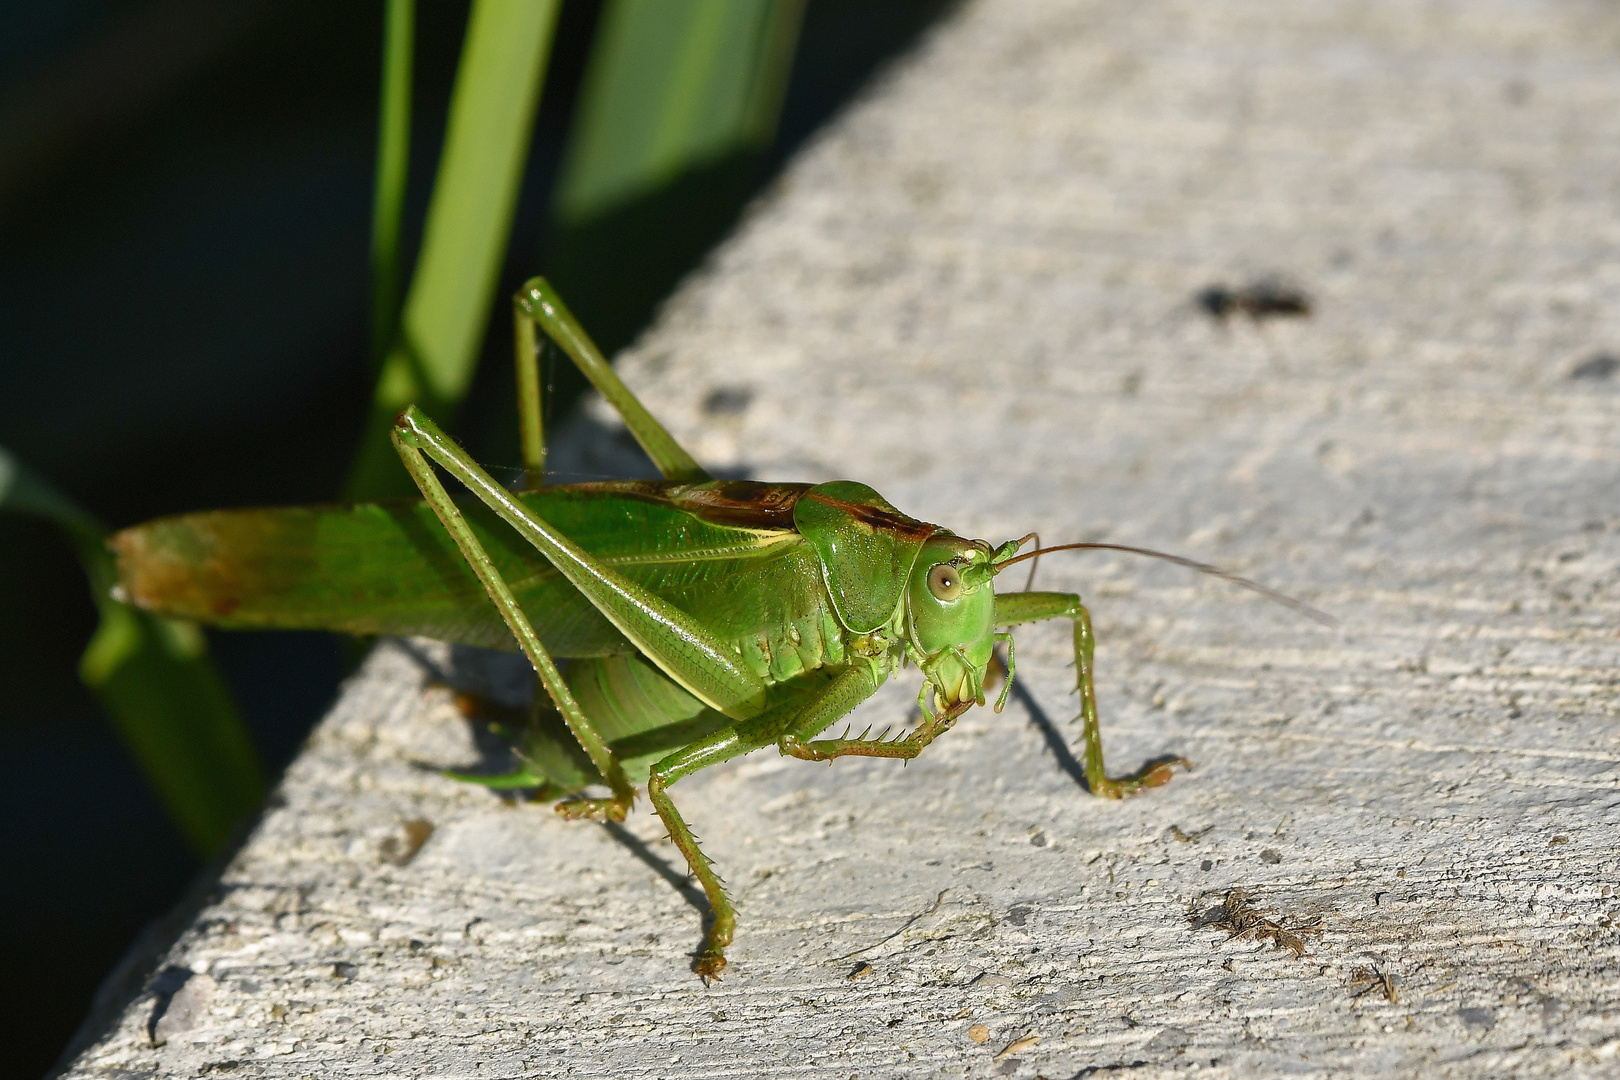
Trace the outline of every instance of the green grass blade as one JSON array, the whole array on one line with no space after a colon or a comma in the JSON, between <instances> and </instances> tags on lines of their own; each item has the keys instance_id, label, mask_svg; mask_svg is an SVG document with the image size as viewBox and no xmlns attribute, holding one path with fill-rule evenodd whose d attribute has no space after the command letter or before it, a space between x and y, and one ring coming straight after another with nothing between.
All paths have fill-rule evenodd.
<instances>
[{"instance_id":1,"label":"green grass blade","mask_svg":"<svg viewBox=\"0 0 1620 1080\"><path fill-rule=\"evenodd\" d=\"M402 271L400 242L409 163L415 0L386 0L385 22L371 244L372 298L372 347L374 364L380 366L393 340L397 320Z\"/></svg>"},{"instance_id":2,"label":"green grass blade","mask_svg":"<svg viewBox=\"0 0 1620 1080\"><path fill-rule=\"evenodd\" d=\"M80 663L81 680L95 693L191 847L201 855L209 854L229 839L238 822L256 809L264 795L264 781L249 737L224 682L207 655L205 638L193 624L157 618L118 602L110 595L116 571L101 524L0 448L0 511L41 517L59 526L75 549L86 571L101 620Z\"/></svg>"},{"instance_id":3,"label":"green grass blade","mask_svg":"<svg viewBox=\"0 0 1620 1080\"><path fill-rule=\"evenodd\" d=\"M556 197L555 213L563 225L578 225L668 185L685 171L743 152L763 150L774 136L803 11L803 0L610 0L601 16Z\"/></svg>"},{"instance_id":4,"label":"green grass blade","mask_svg":"<svg viewBox=\"0 0 1620 1080\"><path fill-rule=\"evenodd\" d=\"M543 79L560 0L474 0L452 97L445 142L425 225L423 244L395 337L377 382L370 423L344 493L352 500L415 492L387 438L395 413L415 402L431 415L448 421L467 389L489 313L529 147L535 109Z\"/></svg>"},{"instance_id":5,"label":"green grass blade","mask_svg":"<svg viewBox=\"0 0 1620 1080\"><path fill-rule=\"evenodd\" d=\"M80 662L80 677L96 694L191 847L201 855L208 855L229 839L238 822L255 810L264 796L264 782L254 750L225 683L207 655L205 638L193 623L164 621L110 600L100 604L101 621Z\"/></svg>"}]
</instances>

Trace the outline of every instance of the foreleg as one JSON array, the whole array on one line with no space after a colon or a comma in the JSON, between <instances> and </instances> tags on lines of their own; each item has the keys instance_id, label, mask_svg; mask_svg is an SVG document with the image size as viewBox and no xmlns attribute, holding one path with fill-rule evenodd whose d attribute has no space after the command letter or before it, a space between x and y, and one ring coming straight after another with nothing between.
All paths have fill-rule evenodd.
<instances>
[{"instance_id":1,"label":"foreleg","mask_svg":"<svg viewBox=\"0 0 1620 1080\"><path fill-rule=\"evenodd\" d=\"M1121 778L1111 778L1106 774L1093 678L1095 643L1089 613L1077 594L1023 592L996 596L996 625L1008 626L1065 617L1072 621L1077 687L1081 700L1082 744L1087 785L1093 794L1116 799L1169 782L1176 764L1191 770L1194 765L1187 759L1179 756L1148 763L1136 772Z\"/></svg>"},{"instance_id":2,"label":"foreleg","mask_svg":"<svg viewBox=\"0 0 1620 1080\"><path fill-rule=\"evenodd\" d=\"M816 735L840 717L807 717L777 739L781 754L809 761L830 761L845 756L892 758L908 760L916 757L937 737L952 728L956 720L974 702L968 698L937 714L925 714L925 721L909 734L887 739L887 730L870 739L870 726L858 737L845 736L829 739L814 739Z\"/></svg>"}]
</instances>

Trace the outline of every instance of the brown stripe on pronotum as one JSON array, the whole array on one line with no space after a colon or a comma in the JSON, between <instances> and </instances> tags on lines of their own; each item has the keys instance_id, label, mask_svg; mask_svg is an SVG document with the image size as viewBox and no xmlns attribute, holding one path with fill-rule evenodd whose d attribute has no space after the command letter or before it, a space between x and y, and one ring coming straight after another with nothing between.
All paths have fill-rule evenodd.
<instances>
[{"instance_id":1,"label":"brown stripe on pronotum","mask_svg":"<svg viewBox=\"0 0 1620 1080\"><path fill-rule=\"evenodd\" d=\"M918 521L896 511L892 513L881 508L833 498L819 492L809 491L802 496L848 513L851 517L875 530L892 531L904 537L926 540L940 530L938 526Z\"/></svg>"}]
</instances>

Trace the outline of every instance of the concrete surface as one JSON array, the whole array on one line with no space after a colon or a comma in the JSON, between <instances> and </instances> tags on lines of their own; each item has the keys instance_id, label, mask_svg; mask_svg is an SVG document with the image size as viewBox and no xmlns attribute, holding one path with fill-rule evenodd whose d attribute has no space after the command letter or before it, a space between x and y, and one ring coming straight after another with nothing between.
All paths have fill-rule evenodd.
<instances>
[{"instance_id":1,"label":"concrete surface","mask_svg":"<svg viewBox=\"0 0 1620 1080\"><path fill-rule=\"evenodd\" d=\"M918 761L807 765L763 753L682 782L673 792L736 892L741 921L727 979L707 989L688 972L703 903L644 804L622 829L568 823L422 769L476 762L481 752L436 677L522 699L527 682L506 659L421 643L382 644L287 775L274 805L146 990L74 1064L70 1076L823 1077L1171 1075L1613 1076L1620 1071L1620 701L1620 8L1598 2L983 2L966 5L808 150L621 365L627 378L703 461L726 471L779 480L864 479L911 513L984 538L1103 539L1162 547L1263 579L1341 617L1329 631L1215 581L1124 556L1058 555L1041 562L1041 585L1083 590L1097 614L1103 731L1116 768L1177 751L1199 764L1166 788L1119 805L1089 798L1072 775L1067 635L1054 626L1019 633L1019 695L1002 716L976 710ZM1193 300L1208 285L1244 286L1278 274L1312 297L1310 318L1213 318ZM1307 954L1194 923L1235 890L1300 941ZM913 690L899 685L858 719L901 719Z\"/></svg>"}]
</instances>

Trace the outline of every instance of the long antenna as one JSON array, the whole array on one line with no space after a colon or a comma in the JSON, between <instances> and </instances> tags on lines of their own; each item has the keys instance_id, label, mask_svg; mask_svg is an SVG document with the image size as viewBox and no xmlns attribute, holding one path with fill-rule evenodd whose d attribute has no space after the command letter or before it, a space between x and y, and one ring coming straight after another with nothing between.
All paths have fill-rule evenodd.
<instances>
[{"instance_id":1,"label":"long antenna","mask_svg":"<svg viewBox=\"0 0 1620 1080\"><path fill-rule=\"evenodd\" d=\"M1338 619L1299 600L1251 580L1231 573L1215 566L1179 556L1150 549L1110 543L1082 542L1035 549L1021 554L997 565L996 574L1017 563L1054 552L1066 550L1110 550L1159 559L1213 576L1256 593L1325 626L1338 626Z\"/></svg>"}]
</instances>

